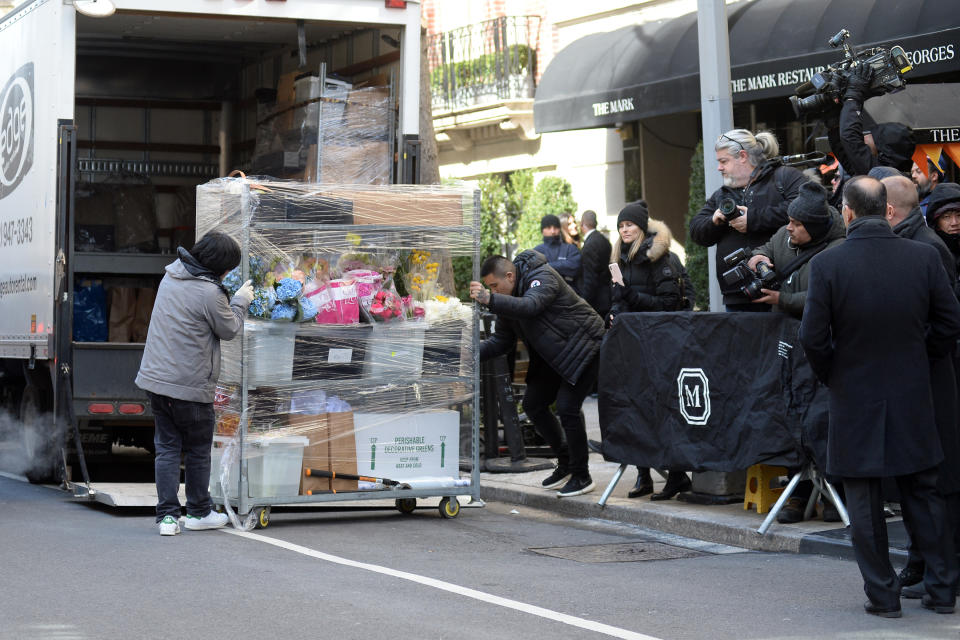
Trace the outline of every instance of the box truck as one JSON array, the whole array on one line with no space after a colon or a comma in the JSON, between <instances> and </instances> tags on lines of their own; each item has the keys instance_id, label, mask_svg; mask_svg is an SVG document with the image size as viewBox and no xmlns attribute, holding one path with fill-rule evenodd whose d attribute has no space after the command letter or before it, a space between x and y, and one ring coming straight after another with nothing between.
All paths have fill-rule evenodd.
<instances>
[{"instance_id":1,"label":"box truck","mask_svg":"<svg viewBox=\"0 0 960 640\"><path fill-rule=\"evenodd\" d=\"M3 402L5 450L32 481L50 481L71 467L76 477L90 469L107 474L123 444L153 450L152 417L145 393L134 385L155 290L178 246L190 247L195 240L195 186L236 169L309 180L350 181L342 167L360 165L369 154L379 154L371 182L416 182L419 107L420 5L410 0L26 0L0 20L0 398ZM318 109L332 115L321 126L349 117L354 103L368 109L376 97L387 122L362 140L336 141L352 160L329 164L331 178L323 171L323 136L303 124Z\"/></svg>"}]
</instances>

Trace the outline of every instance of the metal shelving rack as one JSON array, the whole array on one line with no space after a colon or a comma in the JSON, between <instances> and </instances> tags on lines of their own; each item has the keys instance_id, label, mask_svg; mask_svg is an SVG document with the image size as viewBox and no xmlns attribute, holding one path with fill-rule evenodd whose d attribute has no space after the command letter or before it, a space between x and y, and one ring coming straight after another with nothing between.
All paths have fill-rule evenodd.
<instances>
[{"instance_id":1,"label":"metal shelving rack","mask_svg":"<svg viewBox=\"0 0 960 640\"><path fill-rule=\"evenodd\" d=\"M454 517L459 511L458 497L470 496L472 506L483 506L480 496L479 424L480 367L479 362L479 309L474 303L471 323L472 369L470 376L432 376L400 386L414 387L422 382L467 385L471 420L471 466L469 487L415 489L394 487L387 490L357 491L277 497L254 497L249 495L248 461L244 454L249 434L250 383L250 367L242 366L240 384L242 411L238 428L240 467L238 494L234 498L227 489L213 499L218 505L227 501L241 516L255 512L257 526L268 526L271 506L280 505L298 505L352 501L395 500L395 507L406 514L414 510L416 499L441 497L440 513L445 517ZM473 279L479 281L480 191L473 191L471 224L457 226L312 224L251 221L251 197L249 184L245 184L240 197L240 220L241 270L242 280L250 279L249 262L252 230L379 232L387 234L403 234L409 239L412 234L428 234L435 238L439 234L462 241L464 237L471 237L473 250L472 261ZM324 384L332 388L342 385L358 385L358 380L341 381L333 379ZM242 346L245 355L251 347L249 334L244 330ZM295 389L305 383L294 381L273 386ZM366 384L372 391L382 384L367 380ZM309 386L316 388L316 381L309 381ZM393 383L390 388L399 388ZM321 185L310 185L315 189Z\"/></svg>"}]
</instances>

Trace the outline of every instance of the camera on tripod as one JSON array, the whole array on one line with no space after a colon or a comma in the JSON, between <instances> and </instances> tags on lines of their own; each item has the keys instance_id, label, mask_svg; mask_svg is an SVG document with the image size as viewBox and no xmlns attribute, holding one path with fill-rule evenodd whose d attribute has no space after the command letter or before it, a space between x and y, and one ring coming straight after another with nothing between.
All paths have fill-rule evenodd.
<instances>
[{"instance_id":1,"label":"camera on tripod","mask_svg":"<svg viewBox=\"0 0 960 640\"><path fill-rule=\"evenodd\" d=\"M912 68L902 47L897 44L888 50L882 47L878 47L855 51L846 41L850 36L848 29L843 29L828 41L831 47L843 46L844 59L836 64L827 66L825 70L814 74L810 80L796 87L795 94L789 98L792 107L798 119L806 114L822 113L829 110L839 103L847 87L850 75L858 67L866 65L872 69L869 91L873 95L878 96L903 90L906 85L902 75L909 72Z\"/></svg>"},{"instance_id":2,"label":"camera on tripod","mask_svg":"<svg viewBox=\"0 0 960 640\"><path fill-rule=\"evenodd\" d=\"M722 274L722 280L727 290L738 290L752 300L758 299L764 295L760 289L769 289L774 290L779 289L780 284L778 275L768 263L760 262L756 271L749 268L747 264L751 256L742 247L723 258L725 264L732 268Z\"/></svg>"}]
</instances>

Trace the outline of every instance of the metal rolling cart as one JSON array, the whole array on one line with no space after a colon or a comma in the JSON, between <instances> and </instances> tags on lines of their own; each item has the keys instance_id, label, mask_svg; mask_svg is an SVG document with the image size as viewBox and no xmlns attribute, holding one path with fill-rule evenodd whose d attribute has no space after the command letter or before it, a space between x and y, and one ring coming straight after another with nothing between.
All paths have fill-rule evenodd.
<instances>
[{"instance_id":1,"label":"metal rolling cart","mask_svg":"<svg viewBox=\"0 0 960 640\"><path fill-rule=\"evenodd\" d=\"M229 504L241 515L254 514L257 527L268 526L272 506L391 499L400 513L412 513L419 499L441 497L439 512L444 519L458 516L461 507L457 496L468 496L479 505L479 327L477 307L445 302L460 308L462 328L434 339L428 335L435 327L454 326L431 322L428 305L426 317L394 323L356 324L281 323L247 317L242 338L225 343L220 382L238 419L229 445L215 457L211 493L217 505ZM280 255L335 255L352 245L369 254L407 255L424 247L470 258L474 280L479 278L479 193L461 187L391 186L340 186L226 177L198 187L198 236L214 228L234 237L242 249L239 282L262 275L254 272ZM349 405L353 434L334 434L333 412L306 423L325 424L331 469L309 470L330 482L330 489L306 491L303 478L308 463L297 464L301 482L296 494L289 484L278 494L253 480L257 470L266 466L267 439L281 433L308 440L304 452L316 445L289 423L303 398L334 398ZM336 469L335 438L350 442L355 452L356 473ZM421 450L435 464L439 448L440 467L453 470L449 477L418 479ZM300 360L301 343L314 338L321 344L319 355ZM431 359L438 349L460 354L459 362L438 364ZM389 435L397 423L421 435ZM460 476L461 455L470 460L469 479ZM457 211L439 211L433 201L454 205ZM415 451L407 457L390 458L391 451ZM264 343L262 336L277 332L281 336ZM215 477L227 480L216 490ZM321 259L313 265L319 274Z\"/></svg>"}]
</instances>

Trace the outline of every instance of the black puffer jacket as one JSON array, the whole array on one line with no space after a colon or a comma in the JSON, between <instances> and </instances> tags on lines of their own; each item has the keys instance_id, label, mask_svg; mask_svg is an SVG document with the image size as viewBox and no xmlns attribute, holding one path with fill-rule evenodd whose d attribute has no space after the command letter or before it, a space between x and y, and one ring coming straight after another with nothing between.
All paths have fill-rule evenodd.
<instances>
[{"instance_id":1,"label":"black puffer jacket","mask_svg":"<svg viewBox=\"0 0 960 640\"><path fill-rule=\"evenodd\" d=\"M784 166L779 159L771 159L759 167L753 180L747 187L735 189L724 187L713 193L699 213L691 219L689 229L691 238L698 244L707 247L717 245L716 260L718 278L729 269L723 262L723 258L739 248L749 251L766 242L774 232L788 222L787 208L790 202L797 197L799 187L807 180L800 171L792 167ZM726 224L714 225L712 219L722 193L731 191L738 195L741 203L747 207L747 233L743 234ZM726 305L750 303L750 299L737 290L723 290L723 300ZM721 280L721 290L726 289Z\"/></svg>"},{"instance_id":2,"label":"black puffer jacket","mask_svg":"<svg viewBox=\"0 0 960 640\"><path fill-rule=\"evenodd\" d=\"M580 298L555 270L547 264L546 258L538 252L527 250L517 255L513 262L517 269L516 285L512 296L493 293L487 306L497 317L495 334L480 344L480 359L484 360L507 353L521 336L528 348L539 358L570 384L576 384L582 373L598 355L604 331L603 321L587 302Z\"/></svg>"},{"instance_id":3,"label":"black puffer jacket","mask_svg":"<svg viewBox=\"0 0 960 640\"><path fill-rule=\"evenodd\" d=\"M678 276L671 264L669 253L671 234L665 223L650 219L648 225L648 232L632 261L628 261L629 245L621 245L621 256L618 262L623 276L624 286L612 284L612 296L613 304L611 310L612 315L626 312L661 311L677 311L681 305L681 295L678 283Z\"/></svg>"}]
</instances>

